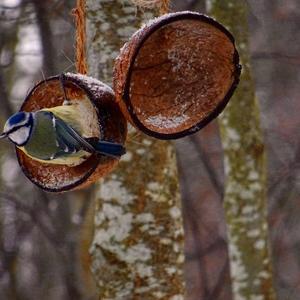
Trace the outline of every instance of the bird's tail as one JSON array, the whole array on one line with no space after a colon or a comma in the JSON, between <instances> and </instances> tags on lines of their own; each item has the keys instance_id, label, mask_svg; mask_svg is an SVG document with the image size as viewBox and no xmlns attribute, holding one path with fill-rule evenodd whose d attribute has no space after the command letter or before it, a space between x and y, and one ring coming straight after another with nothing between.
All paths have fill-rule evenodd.
<instances>
[{"instance_id":1,"label":"bird's tail","mask_svg":"<svg viewBox=\"0 0 300 300\"><path fill-rule=\"evenodd\" d=\"M96 151L97 153L112 157L117 158L115 157L119 157L126 153L126 150L124 146L120 144L111 142L103 141L98 141L97 143L93 143L92 145Z\"/></svg>"}]
</instances>

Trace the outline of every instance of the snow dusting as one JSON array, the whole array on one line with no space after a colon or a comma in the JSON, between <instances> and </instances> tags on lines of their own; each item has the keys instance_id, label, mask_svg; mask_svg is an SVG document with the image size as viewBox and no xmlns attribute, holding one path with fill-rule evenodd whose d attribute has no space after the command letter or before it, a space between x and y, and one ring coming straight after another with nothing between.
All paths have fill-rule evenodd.
<instances>
[{"instance_id":1,"label":"snow dusting","mask_svg":"<svg viewBox=\"0 0 300 300\"><path fill-rule=\"evenodd\" d=\"M184 115L180 116L168 117L162 116L160 113L159 115L148 117L145 121L146 124L151 125L156 127L170 129L178 127L186 122L189 118L188 116Z\"/></svg>"}]
</instances>

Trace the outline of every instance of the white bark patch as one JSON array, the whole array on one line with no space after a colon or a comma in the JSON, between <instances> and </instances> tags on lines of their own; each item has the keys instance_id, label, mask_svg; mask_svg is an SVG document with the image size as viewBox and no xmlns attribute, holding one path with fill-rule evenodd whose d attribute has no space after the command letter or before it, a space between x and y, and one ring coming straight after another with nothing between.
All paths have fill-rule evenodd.
<instances>
[{"instance_id":1,"label":"white bark patch","mask_svg":"<svg viewBox=\"0 0 300 300\"><path fill-rule=\"evenodd\" d=\"M177 259L177 263L179 264L183 264L185 259L184 255L182 253L180 254L179 255Z\"/></svg>"},{"instance_id":2,"label":"white bark patch","mask_svg":"<svg viewBox=\"0 0 300 300\"><path fill-rule=\"evenodd\" d=\"M149 146L152 144L152 141L147 139L145 139L142 141L144 145Z\"/></svg>"},{"instance_id":3,"label":"white bark patch","mask_svg":"<svg viewBox=\"0 0 300 300\"><path fill-rule=\"evenodd\" d=\"M242 214L245 215L253 213L255 211L255 207L254 207L250 205L247 205L243 207L242 210Z\"/></svg>"},{"instance_id":4,"label":"white bark patch","mask_svg":"<svg viewBox=\"0 0 300 300\"><path fill-rule=\"evenodd\" d=\"M161 244L167 245L172 243L172 240L167 238L162 238L160 241Z\"/></svg>"},{"instance_id":5,"label":"white bark patch","mask_svg":"<svg viewBox=\"0 0 300 300\"><path fill-rule=\"evenodd\" d=\"M135 198L135 196L130 193L124 186L123 188L121 181L116 180L112 179L113 180L108 181L104 184L100 185L100 187L97 196L104 200L105 201L116 200L118 203L123 204L129 204L133 202Z\"/></svg>"},{"instance_id":6,"label":"white bark patch","mask_svg":"<svg viewBox=\"0 0 300 300\"><path fill-rule=\"evenodd\" d=\"M270 273L269 273L265 271L261 271L258 275L260 278L266 278L264 279L270 278Z\"/></svg>"},{"instance_id":7,"label":"white bark patch","mask_svg":"<svg viewBox=\"0 0 300 300\"><path fill-rule=\"evenodd\" d=\"M150 266L146 266L143 264L137 264L136 268L138 273L141 278L149 277L153 276L153 268Z\"/></svg>"},{"instance_id":8,"label":"white bark patch","mask_svg":"<svg viewBox=\"0 0 300 300\"><path fill-rule=\"evenodd\" d=\"M162 202L167 202L167 199L164 193L163 192L163 185L159 184L160 183L151 182L150 184L151 188L149 188L149 183L148 186L149 189L145 192L148 197L152 199L152 201L159 202L164 203Z\"/></svg>"},{"instance_id":9,"label":"white bark patch","mask_svg":"<svg viewBox=\"0 0 300 300\"><path fill-rule=\"evenodd\" d=\"M146 153L146 149L140 148L136 150L136 152L137 154L142 155Z\"/></svg>"},{"instance_id":10,"label":"white bark patch","mask_svg":"<svg viewBox=\"0 0 300 300\"><path fill-rule=\"evenodd\" d=\"M184 300L184 297L181 295L175 295L171 297L170 300Z\"/></svg>"},{"instance_id":11,"label":"white bark patch","mask_svg":"<svg viewBox=\"0 0 300 300\"><path fill-rule=\"evenodd\" d=\"M123 162L123 161L126 162L130 162L131 161L133 156L131 152L127 151L125 155L122 156L120 161Z\"/></svg>"},{"instance_id":12,"label":"white bark patch","mask_svg":"<svg viewBox=\"0 0 300 300\"><path fill-rule=\"evenodd\" d=\"M149 261L147 260L151 259L151 249L149 249L147 245L140 243L141 244L137 244L129 248L128 249L125 257L123 257L123 260L131 264L136 262L137 261Z\"/></svg>"},{"instance_id":13,"label":"white bark patch","mask_svg":"<svg viewBox=\"0 0 300 300\"><path fill-rule=\"evenodd\" d=\"M141 223L153 223L155 221L154 216L150 213L143 213L136 216L136 222Z\"/></svg>"},{"instance_id":14,"label":"white bark patch","mask_svg":"<svg viewBox=\"0 0 300 300\"><path fill-rule=\"evenodd\" d=\"M253 170L251 171L250 171L249 175L249 179L254 181L259 179L259 175L257 171Z\"/></svg>"},{"instance_id":15,"label":"white bark patch","mask_svg":"<svg viewBox=\"0 0 300 300\"><path fill-rule=\"evenodd\" d=\"M175 274L178 270L176 268L172 267L168 267L167 266L166 271L169 275L171 275Z\"/></svg>"},{"instance_id":16,"label":"white bark patch","mask_svg":"<svg viewBox=\"0 0 300 300\"><path fill-rule=\"evenodd\" d=\"M247 236L251 238L256 238L260 236L260 230L256 229L252 229L254 230L251 230L247 232Z\"/></svg>"},{"instance_id":17,"label":"white bark patch","mask_svg":"<svg viewBox=\"0 0 300 300\"><path fill-rule=\"evenodd\" d=\"M257 240L254 245L254 247L258 250L263 250L265 248L266 244L265 240L264 240L260 239L262 240Z\"/></svg>"},{"instance_id":18,"label":"white bark patch","mask_svg":"<svg viewBox=\"0 0 300 300\"><path fill-rule=\"evenodd\" d=\"M229 247L231 260L233 263L232 262L231 267L232 277L237 281L243 281L247 279L248 277L248 275L245 267L242 261L241 256L242 256L240 250L239 252L239 248L233 243L230 243Z\"/></svg>"},{"instance_id":19,"label":"white bark patch","mask_svg":"<svg viewBox=\"0 0 300 300\"><path fill-rule=\"evenodd\" d=\"M176 219L181 217L181 212L178 207L174 206L175 207L170 208L169 212L172 218Z\"/></svg>"},{"instance_id":20,"label":"white bark patch","mask_svg":"<svg viewBox=\"0 0 300 300\"><path fill-rule=\"evenodd\" d=\"M160 188L160 184L157 182L151 182L147 184L147 188L152 191L158 191Z\"/></svg>"},{"instance_id":21,"label":"white bark patch","mask_svg":"<svg viewBox=\"0 0 300 300\"><path fill-rule=\"evenodd\" d=\"M103 209L101 213L97 214L95 222L97 225L102 224L102 222L107 222L107 229L102 229L97 232L95 236L95 242L100 245L105 242L109 243L111 241L116 241L120 242L127 238L132 228L132 221L133 217L131 213L122 214L122 208L114 205L104 204Z\"/></svg>"},{"instance_id":22,"label":"white bark patch","mask_svg":"<svg viewBox=\"0 0 300 300\"><path fill-rule=\"evenodd\" d=\"M159 291L155 292L153 292L153 296L157 299L163 299L164 296L165 298L166 294Z\"/></svg>"},{"instance_id":23,"label":"white bark patch","mask_svg":"<svg viewBox=\"0 0 300 300\"><path fill-rule=\"evenodd\" d=\"M142 8L148 8L148 9L160 7L160 6L162 2L162 0L130 0L133 4Z\"/></svg>"},{"instance_id":24,"label":"white bark patch","mask_svg":"<svg viewBox=\"0 0 300 300\"><path fill-rule=\"evenodd\" d=\"M252 295L250 299L251 300L264 300L265 299L264 296L260 295Z\"/></svg>"}]
</instances>

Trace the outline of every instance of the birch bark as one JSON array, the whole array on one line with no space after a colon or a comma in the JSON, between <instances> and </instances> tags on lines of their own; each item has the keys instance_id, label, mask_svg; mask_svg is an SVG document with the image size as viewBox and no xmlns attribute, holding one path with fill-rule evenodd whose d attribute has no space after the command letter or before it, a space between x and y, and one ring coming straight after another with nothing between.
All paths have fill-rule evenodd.
<instances>
[{"instance_id":1,"label":"birch bark","mask_svg":"<svg viewBox=\"0 0 300 300\"><path fill-rule=\"evenodd\" d=\"M97 188L95 210L95 232L93 242L90 250L92 257L92 270L97 284L100 299L169 299L178 300L183 299L184 290L183 275L184 256L183 251L183 229L175 153L173 145L169 142L155 140L145 136L131 129L127 145L127 153L122 160L116 172L104 179ZM89 74L111 85L114 60L117 56L120 48L132 33L140 26L143 19L148 19L154 15L149 11L139 12L131 1L86 0L87 26L87 51Z\"/></svg>"},{"instance_id":2,"label":"birch bark","mask_svg":"<svg viewBox=\"0 0 300 300\"><path fill-rule=\"evenodd\" d=\"M268 237L268 226L267 222L265 156L262 132L260 127L259 110L257 100L255 96L255 89L250 67L248 38L247 7L245 1L235 0L207 0L208 11L230 30L235 38L243 69L239 86L228 106L222 115L219 121L224 152L226 181L224 204L228 228L229 251L234 300L271 300L275 299L272 281L272 271Z\"/></svg>"}]
</instances>

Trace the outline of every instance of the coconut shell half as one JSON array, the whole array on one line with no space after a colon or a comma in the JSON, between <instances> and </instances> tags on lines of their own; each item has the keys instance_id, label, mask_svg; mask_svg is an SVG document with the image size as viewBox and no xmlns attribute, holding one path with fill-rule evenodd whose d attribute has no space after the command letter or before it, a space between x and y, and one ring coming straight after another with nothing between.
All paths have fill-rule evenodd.
<instances>
[{"instance_id":1,"label":"coconut shell half","mask_svg":"<svg viewBox=\"0 0 300 300\"><path fill-rule=\"evenodd\" d=\"M98 80L78 74L67 73L63 75L63 83L67 98L70 102L75 101L80 101L82 118L86 119L87 125L90 129L90 135L108 141L124 144L127 132L127 123L116 102L112 89ZM20 166L27 177L35 184L44 190L51 192L62 192L82 188L88 186L114 169L118 163L118 159L113 158L101 155L93 154L82 163L76 166L59 165L42 163L32 159L16 148L17 155ZM36 111L45 108L49 108L62 105L64 101L64 95L59 76L54 76L39 83L30 91L23 104L20 111Z\"/></svg>"},{"instance_id":2,"label":"coconut shell half","mask_svg":"<svg viewBox=\"0 0 300 300\"><path fill-rule=\"evenodd\" d=\"M175 139L191 134L200 129L212 120L223 110L233 93L238 83L240 73L239 56L234 44L234 38L223 26L210 17L192 12L180 12L166 15L151 21L133 35L121 50L120 54L115 63L114 76L114 86L116 98L128 120L136 127L148 135L163 139Z\"/></svg>"}]
</instances>

